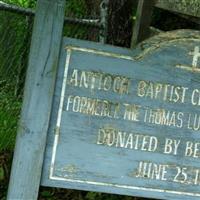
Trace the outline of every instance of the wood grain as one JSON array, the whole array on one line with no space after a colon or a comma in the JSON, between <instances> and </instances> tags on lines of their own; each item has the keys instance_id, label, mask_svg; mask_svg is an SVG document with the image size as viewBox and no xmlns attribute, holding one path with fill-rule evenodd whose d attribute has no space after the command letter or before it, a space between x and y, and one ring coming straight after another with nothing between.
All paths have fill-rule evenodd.
<instances>
[{"instance_id":1,"label":"wood grain","mask_svg":"<svg viewBox=\"0 0 200 200\"><path fill-rule=\"evenodd\" d=\"M32 200L37 199L38 191L39 187L46 141L47 132L51 110L52 100L54 90L55 78L57 70L57 66L62 35L62 28L63 30L65 0L38 0L37 5L37 11L34 24L28 69L27 73L23 104L17 139L14 156L7 200Z\"/></svg>"}]
</instances>

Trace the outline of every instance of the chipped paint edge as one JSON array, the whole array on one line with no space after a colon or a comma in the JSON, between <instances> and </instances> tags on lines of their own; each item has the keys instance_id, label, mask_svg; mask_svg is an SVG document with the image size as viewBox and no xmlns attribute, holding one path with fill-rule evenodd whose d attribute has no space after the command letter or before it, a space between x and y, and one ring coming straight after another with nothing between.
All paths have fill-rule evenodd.
<instances>
[{"instance_id":1,"label":"chipped paint edge","mask_svg":"<svg viewBox=\"0 0 200 200\"><path fill-rule=\"evenodd\" d=\"M62 85L61 96L60 100L58 113L56 125L55 134L54 143L53 145L52 156L50 170L50 180L52 176L53 178L53 175L55 163L57 148L60 132L60 127L62 115L63 106L64 102L65 91L66 87L67 79L68 72L70 61L72 51L71 49L67 49L67 56L65 66L64 72L64 76Z\"/></svg>"},{"instance_id":2,"label":"chipped paint edge","mask_svg":"<svg viewBox=\"0 0 200 200\"><path fill-rule=\"evenodd\" d=\"M148 192L154 192L171 194L182 195L197 197L200 197L200 193L184 192L172 190L168 190L152 188L135 186L125 185L115 184L102 182L98 182L86 180L71 179L57 176L54 175L54 170L56 155L59 138L60 132L60 128L62 116L62 112L64 101L66 87L68 72L70 61L71 55L73 50L76 51L91 53L104 56L109 57L119 58L129 60L136 60L132 57L103 51L93 50L95 49L84 48L73 46L66 46L65 48L67 52L66 62L65 65L64 76L62 85L61 96L60 100L58 113L56 125L55 134L53 145L51 163L49 177L50 180L57 181L63 181L67 182L84 184L100 186L112 187L124 189L136 190L140 190Z\"/></svg>"}]
</instances>

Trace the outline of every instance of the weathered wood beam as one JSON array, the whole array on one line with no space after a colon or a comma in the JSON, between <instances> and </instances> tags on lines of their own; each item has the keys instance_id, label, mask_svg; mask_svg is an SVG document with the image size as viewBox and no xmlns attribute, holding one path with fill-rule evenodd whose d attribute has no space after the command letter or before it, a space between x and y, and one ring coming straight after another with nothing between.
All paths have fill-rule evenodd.
<instances>
[{"instance_id":1,"label":"weathered wood beam","mask_svg":"<svg viewBox=\"0 0 200 200\"><path fill-rule=\"evenodd\" d=\"M137 10L135 23L133 27L131 43L131 48L133 48L140 42L147 38L150 34L150 29L151 17L155 3L155 1L153 0L139 0Z\"/></svg>"},{"instance_id":2,"label":"weathered wood beam","mask_svg":"<svg viewBox=\"0 0 200 200\"><path fill-rule=\"evenodd\" d=\"M195 17L200 17L200 0L158 0L156 4L156 7L171 11L183 14L188 15Z\"/></svg>"},{"instance_id":3,"label":"weathered wood beam","mask_svg":"<svg viewBox=\"0 0 200 200\"><path fill-rule=\"evenodd\" d=\"M32 38L29 61L26 79L24 98L18 132L11 174L7 200L35 200L37 199L41 176L46 142L47 132L49 124L53 96L59 56L60 46L62 38L62 34L65 10L65 0L38 0ZM49 95L43 95L47 93Z\"/></svg>"}]
</instances>

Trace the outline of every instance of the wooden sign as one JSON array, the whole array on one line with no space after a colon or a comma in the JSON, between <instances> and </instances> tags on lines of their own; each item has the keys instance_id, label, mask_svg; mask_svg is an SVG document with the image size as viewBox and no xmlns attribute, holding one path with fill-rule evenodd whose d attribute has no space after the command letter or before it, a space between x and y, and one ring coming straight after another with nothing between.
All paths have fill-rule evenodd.
<instances>
[{"instance_id":1,"label":"wooden sign","mask_svg":"<svg viewBox=\"0 0 200 200\"><path fill-rule=\"evenodd\" d=\"M200 64L200 33L196 31L178 31L163 34L143 43L135 50L125 49L102 45L90 42L76 40L65 38L63 41L60 61L55 90L43 171L42 185L85 190L164 199L183 199L192 200L200 198Z\"/></svg>"},{"instance_id":2,"label":"wooden sign","mask_svg":"<svg viewBox=\"0 0 200 200\"><path fill-rule=\"evenodd\" d=\"M166 199L183 199L192 200L200 198L200 135L200 111L200 33L196 31L181 31L162 34L141 44L138 48L133 50L113 47L89 42L64 38L61 47L65 0L38 0L32 38L23 104L9 186L7 199L33 200L37 199L40 184L47 186L69 188L110 193Z\"/></svg>"}]
</instances>

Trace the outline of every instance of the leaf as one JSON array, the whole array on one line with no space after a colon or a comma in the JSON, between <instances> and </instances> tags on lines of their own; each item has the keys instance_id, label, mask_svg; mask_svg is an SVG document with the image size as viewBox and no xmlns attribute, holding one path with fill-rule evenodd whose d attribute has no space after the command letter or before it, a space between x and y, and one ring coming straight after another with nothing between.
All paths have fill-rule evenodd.
<instances>
[{"instance_id":1,"label":"leaf","mask_svg":"<svg viewBox=\"0 0 200 200\"><path fill-rule=\"evenodd\" d=\"M88 192L86 196L86 199L89 200L96 200L100 198L97 198L101 196L101 194L100 193L92 192Z\"/></svg>"},{"instance_id":2,"label":"leaf","mask_svg":"<svg viewBox=\"0 0 200 200\"><path fill-rule=\"evenodd\" d=\"M40 194L44 197L51 197L52 195L50 191L44 191Z\"/></svg>"}]
</instances>

